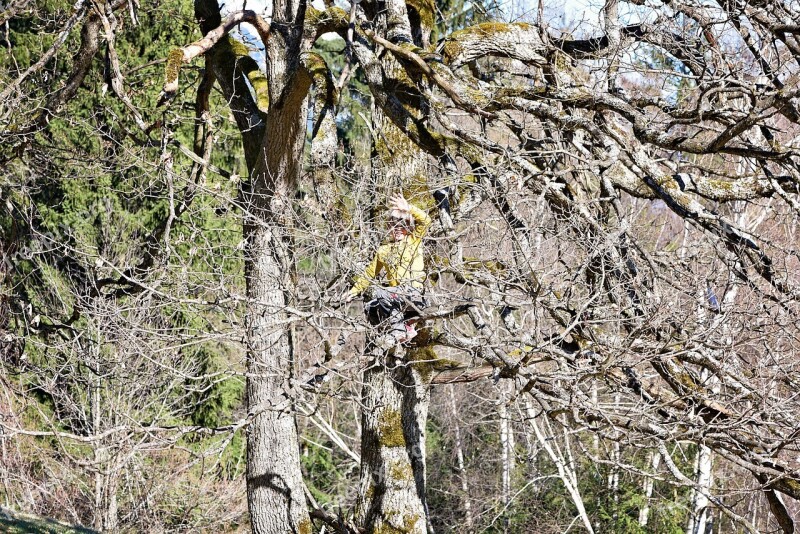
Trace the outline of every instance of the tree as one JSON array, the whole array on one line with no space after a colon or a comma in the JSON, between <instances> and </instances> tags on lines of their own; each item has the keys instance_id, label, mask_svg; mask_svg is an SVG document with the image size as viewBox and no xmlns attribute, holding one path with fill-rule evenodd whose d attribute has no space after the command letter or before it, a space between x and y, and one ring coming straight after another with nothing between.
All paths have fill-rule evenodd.
<instances>
[{"instance_id":1,"label":"tree","mask_svg":"<svg viewBox=\"0 0 800 534\"><path fill-rule=\"evenodd\" d=\"M541 429L564 429L563 448L546 450L584 523L603 520L616 531L639 523L626 509L620 472L663 477L714 507L731 524L754 532L764 523L749 518L725 492L762 491L777 524L787 533L794 529L790 508L778 495L800 498L800 477L791 457L797 446L792 405L797 274L792 244L798 193L796 66L800 53L792 6L753 3L624 5L643 22L627 24L616 1L605 3L602 26L582 40L551 30L541 18L533 23L481 22L444 35L437 45L427 42L437 13L433 4L392 1L317 9L302 2L274 2L268 20L249 10L222 15L214 1L197 1L194 10L204 38L179 40L167 57L164 97L175 109L190 85L178 78L179 67L203 54L207 65L196 91L197 128L186 190L209 166L213 151L202 117L212 109L208 98L217 85L238 129L247 173L234 207L241 213L245 291L242 300L247 353L248 498L252 528L259 532L311 530L311 517L345 529L332 513L306 503L295 418L299 406L323 389L330 374L348 367L333 350L330 334L354 322L328 298L344 285L353 254L375 238L368 232L387 193L400 188L439 217L429 262L436 304L415 347L368 352L373 362L364 372L360 527L422 532L435 514L425 507L425 421L429 388L442 383L474 382L488 376L511 383L505 407L529 400L517 426L505 410L503 451L512 453L508 432L534 433L539 444L552 443ZM99 28L107 41L108 84L143 143L174 146L174 124L147 121L127 92L113 41L120 29L113 7L81 6L61 26L65 38L82 22L84 39L60 90L39 96L26 84L27 70L17 75L2 96L24 94L43 104L43 113L23 120L7 105L6 162L26 162L23 148L49 132L61 106L75 99L97 46ZM335 77L312 45L329 31L344 39L344 64L366 82L375 111L371 113L372 173L330 167L335 101L350 73ZM162 241L168 250L170 227L191 212L169 200L144 257L113 261L119 266L99 288L99 299L146 290ZM572 466L573 447L609 471L615 490L604 514L590 507ZM680 454L703 456L704 450L751 479L724 487L688 476ZM253 25L266 52L265 71L229 32L243 21ZM296 339L314 339L326 349L309 373L296 373ZM357 202L322 195L316 214L296 193L325 183L335 195L345 187ZM312 111L311 165L316 183L303 171L309 107ZM162 183L174 185L181 175L170 167L170 151L162 150ZM17 332L37 314L19 309L7 330ZM27 63L37 73L54 56L57 44ZM303 273L301 254L315 262L331 257L330 267ZM634 461L637 447L657 452L662 461ZM11 248L12 224L4 224L5 251ZM512 472L507 468L504 492L509 507ZM369 490L377 472L382 491ZM7 173L9 184L22 183L18 174Z\"/></svg>"}]
</instances>

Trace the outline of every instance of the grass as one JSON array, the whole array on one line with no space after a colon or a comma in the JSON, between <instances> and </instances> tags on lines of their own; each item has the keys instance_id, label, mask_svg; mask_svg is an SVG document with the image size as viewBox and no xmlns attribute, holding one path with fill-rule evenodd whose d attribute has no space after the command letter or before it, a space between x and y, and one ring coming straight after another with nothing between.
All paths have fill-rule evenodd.
<instances>
[{"instance_id":1,"label":"grass","mask_svg":"<svg viewBox=\"0 0 800 534\"><path fill-rule=\"evenodd\" d=\"M96 531L84 527L76 526L45 518L30 515L12 511L4 508L0 508L0 532L12 534L96 534Z\"/></svg>"}]
</instances>

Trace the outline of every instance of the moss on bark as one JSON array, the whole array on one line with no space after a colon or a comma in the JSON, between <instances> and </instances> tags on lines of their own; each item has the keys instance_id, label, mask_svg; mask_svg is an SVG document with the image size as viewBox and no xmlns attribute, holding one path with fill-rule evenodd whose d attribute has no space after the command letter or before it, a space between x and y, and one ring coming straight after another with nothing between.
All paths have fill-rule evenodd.
<instances>
[{"instance_id":1,"label":"moss on bark","mask_svg":"<svg viewBox=\"0 0 800 534\"><path fill-rule=\"evenodd\" d=\"M401 414L395 410L387 409L379 416L378 427L380 445L384 447L404 447L406 443L403 431L402 418Z\"/></svg>"}]
</instances>

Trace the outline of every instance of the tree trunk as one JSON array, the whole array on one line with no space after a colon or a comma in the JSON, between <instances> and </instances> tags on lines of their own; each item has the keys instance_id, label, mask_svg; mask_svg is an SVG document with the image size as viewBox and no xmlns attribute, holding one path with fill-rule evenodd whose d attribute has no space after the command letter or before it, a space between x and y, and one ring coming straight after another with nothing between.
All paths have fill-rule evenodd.
<instances>
[{"instance_id":1,"label":"tree trunk","mask_svg":"<svg viewBox=\"0 0 800 534\"><path fill-rule=\"evenodd\" d=\"M503 531L507 533L510 526L508 510L511 504L511 494L515 459L514 454L514 447L513 430L507 404L508 400L512 397L513 391L509 388L507 384L503 384L500 389L497 405L498 409L499 425L502 465L502 487Z\"/></svg>"},{"instance_id":2,"label":"tree trunk","mask_svg":"<svg viewBox=\"0 0 800 534\"><path fill-rule=\"evenodd\" d=\"M546 436L537 423L537 416L530 402L526 401L526 410L531 428L534 432L538 441L556 467L560 478L569 494L587 531L591 534L594 534L594 530L585 508L578 486L577 477L575 471L571 467L569 462L559 450L551 432ZM547 419L541 418L542 425L547 424Z\"/></svg>"},{"instance_id":3,"label":"tree trunk","mask_svg":"<svg viewBox=\"0 0 800 534\"><path fill-rule=\"evenodd\" d=\"M650 508L650 500L652 497L654 486L654 478L648 476L645 478L643 486L644 498L644 502L641 509L640 509L638 521L640 526L645 527L647 526L649 520ZM661 456L656 451L652 451L649 453L650 459L650 465L652 466L654 477L657 472L661 461Z\"/></svg>"},{"instance_id":4,"label":"tree trunk","mask_svg":"<svg viewBox=\"0 0 800 534\"><path fill-rule=\"evenodd\" d=\"M712 482L712 454L710 448L704 445L699 445L698 449L695 468L697 487L704 490L692 489L692 498L689 521L686 529L687 534L705 534L706 530L706 525L709 518L709 500L706 494L710 491Z\"/></svg>"},{"instance_id":5,"label":"tree trunk","mask_svg":"<svg viewBox=\"0 0 800 534\"><path fill-rule=\"evenodd\" d=\"M8 229L0 228L0 361L11 361L16 358L19 346L12 333L11 327L12 309L12 290L9 272L9 268L12 264L12 257L16 249L15 237L18 231L18 217L13 213L14 207L10 200L7 204L11 222ZM4 216L7 214L0 211L0 215Z\"/></svg>"},{"instance_id":6,"label":"tree trunk","mask_svg":"<svg viewBox=\"0 0 800 534\"><path fill-rule=\"evenodd\" d=\"M290 381L294 363L293 347L287 308L294 293L295 285L292 255L292 213L290 204L299 174L305 131L305 92L288 94L271 108L267 116L264 155L257 163L252 175L252 190L246 197L248 212L245 216L244 234L246 241L245 265L248 303L246 324L247 328L248 360L247 397L249 411L257 414L248 430L247 458L248 501L253 531L259 533L310 532L311 526L304 495L295 416L294 400L291 395Z\"/></svg>"},{"instance_id":7,"label":"tree trunk","mask_svg":"<svg viewBox=\"0 0 800 534\"><path fill-rule=\"evenodd\" d=\"M448 392L451 410L454 424L454 434L457 460L457 464L461 485L466 530L471 531L473 527L472 509L465 466L459 419L459 414L455 400L455 388L451 383L448 387Z\"/></svg>"},{"instance_id":8,"label":"tree trunk","mask_svg":"<svg viewBox=\"0 0 800 534\"><path fill-rule=\"evenodd\" d=\"M260 91L255 100L245 80L244 66L250 58L237 56L237 50L226 41L221 41L206 57L241 131L247 166L250 171L250 184L242 185L243 211L243 235L246 244L244 257L246 282L247 404L252 419L247 436L247 475L248 503L252 528L255 533L310 533L312 528L306 504L300 461L294 404L290 384L294 362L289 310L295 290L291 204L301 170L307 108L306 96L312 80L302 64L304 3L297 0L273 0L272 28L290 28L285 31L273 31L266 43L268 100ZM220 23L219 7L215 0L195 0L195 13L204 35Z\"/></svg>"},{"instance_id":9,"label":"tree trunk","mask_svg":"<svg viewBox=\"0 0 800 534\"><path fill-rule=\"evenodd\" d=\"M618 441L613 441L611 444L610 458L611 462L609 466L609 470L607 484L609 494L613 507L612 519L615 525L619 518L619 466L621 458L621 449ZM614 394L614 402L615 406L619 406L620 400L619 394Z\"/></svg>"},{"instance_id":10,"label":"tree trunk","mask_svg":"<svg viewBox=\"0 0 800 534\"><path fill-rule=\"evenodd\" d=\"M104 482L105 478L103 471L106 467L106 459L104 453L102 439L92 442L94 457L94 514L93 525L96 530L101 531L104 526ZM92 382L90 396L90 405L92 424L92 431L95 437L101 433L100 397L101 379L96 344L91 339L88 346L90 357L90 363L93 367L94 376Z\"/></svg>"},{"instance_id":11,"label":"tree trunk","mask_svg":"<svg viewBox=\"0 0 800 534\"><path fill-rule=\"evenodd\" d=\"M423 349L418 356L412 348L407 353L399 346L386 353L373 352L371 364L364 373L362 425L362 456L358 513L359 524L369 532L399 531L405 533L423 533L432 529L429 523L425 493L425 432L430 396L426 377L407 363L416 359L428 360L435 357L433 350ZM402 192L412 203L429 200L427 157L377 106L372 112L376 131L382 132L379 140L373 139L373 175L379 195ZM388 76L401 75L404 69L388 55L382 63ZM395 10L405 11L405 2L390 2L389 19L393 12L401 21L406 15ZM419 28L415 22L414 35L419 43L429 37L429 29ZM388 25L396 32L405 33L404 24L392 25L390 20ZM386 36L392 40L391 31Z\"/></svg>"},{"instance_id":12,"label":"tree trunk","mask_svg":"<svg viewBox=\"0 0 800 534\"><path fill-rule=\"evenodd\" d=\"M246 288L248 301L246 318L248 353L247 403L249 411L256 414L249 430L247 442L247 467L248 501L253 531L260 534L294 532L305 534L312 531L306 503L300 461L294 404L290 384L294 364L293 343L287 308L294 297L296 284L293 256L293 214L291 205L301 170L307 112L307 95L311 80L300 63L302 24L300 30L273 33L266 44L268 60L269 108L266 115L264 135L251 176L250 190L244 193L246 210L244 223ZM273 24L294 24L294 18L302 20L303 11L299 2L276 0L273 5Z\"/></svg>"},{"instance_id":13,"label":"tree trunk","mask_svg":"<svg viewBox=\"0 0 800 534\"><path fill-rule=\"evenodd\" d=\"M711 492L713 479L713 457L711 449L703 444L698 444L698 450L695 462L695 478L697 485L691 492L692 498L689 518L686 530L687 534L705 534L706 530L711 527L712 518L709 508L710 503L708 496ZM714 307L710 297L713 293L713 289L705 285L700 285L697 291L697 323L705 326L708 322L707 306ZM712 391L716 392L720 389L719 384L715 376L711 375L707 369L701 369L701 381ZM737 291L731 290L723 298L723 306L727 308L735 297ZM719 326L720 317L716 316L711 321L713 327ZM725 342L726 325L723 324L721 328ZM734 289L735 284L731 284Z\"/></svg>"},{"instance_id":14,"label":"tree trunk","mask_svg":"<svg viewBox=\"0 0 800 534\"><path fill-rule=\"evenodd\" d=\"M250 412L258 412L250 426L247 439L247 467L248 501L253 531L257 533L310 532L310 524L305 504L293 404L292 398L288 398L290 371L293 365L291 337L286 327L286 295L280 283L284 278L284 268L289 248L273 218L261 225L247 224L245 231L248 247L246 267L248 304L247 311L247 337L248 351L247 404Z\"/></svg>"},{"instance_id":15,"label":"tree trunk","mask_svg":"<svg viewBox=\"0 0 800 534\"><path fill-rule=\"evenodd\" d=\"M402 349L397 348L387 354L377 349L373 353L373 359L363 376L363 394L360 489L357 512L358 522L369 532L382 532L425 533L427 521L425 494L425 426L429 396L429 389L418 372L405 364Z\"/></svg>"}]
</instances>

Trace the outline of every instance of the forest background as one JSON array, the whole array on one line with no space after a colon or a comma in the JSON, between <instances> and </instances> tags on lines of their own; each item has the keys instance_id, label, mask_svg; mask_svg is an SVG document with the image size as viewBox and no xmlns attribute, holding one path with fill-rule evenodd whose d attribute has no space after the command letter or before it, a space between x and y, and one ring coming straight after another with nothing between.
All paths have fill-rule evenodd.
<instances>
[{"instance_id":1,"label":"forest background","mask_svg":"<svg viewBox=\"0 0 800 534\"><path fill-rule=\"evenodd\" d=\"M221 7L213 0L9 0L0 11L0 490L3 514L32 513L109 532L710 532L795 532L800 494L800 400L798 396L798 284L800 8L794 2L629 0L584 5L504 4L458 0L380 0L312 5L298 0ZM435 222L425 242L428 306L419 338L407 346L378 350L358 304L339 300L384 237L387 199L398 192L431 215Z\"/></svg>"}]
</instances>

